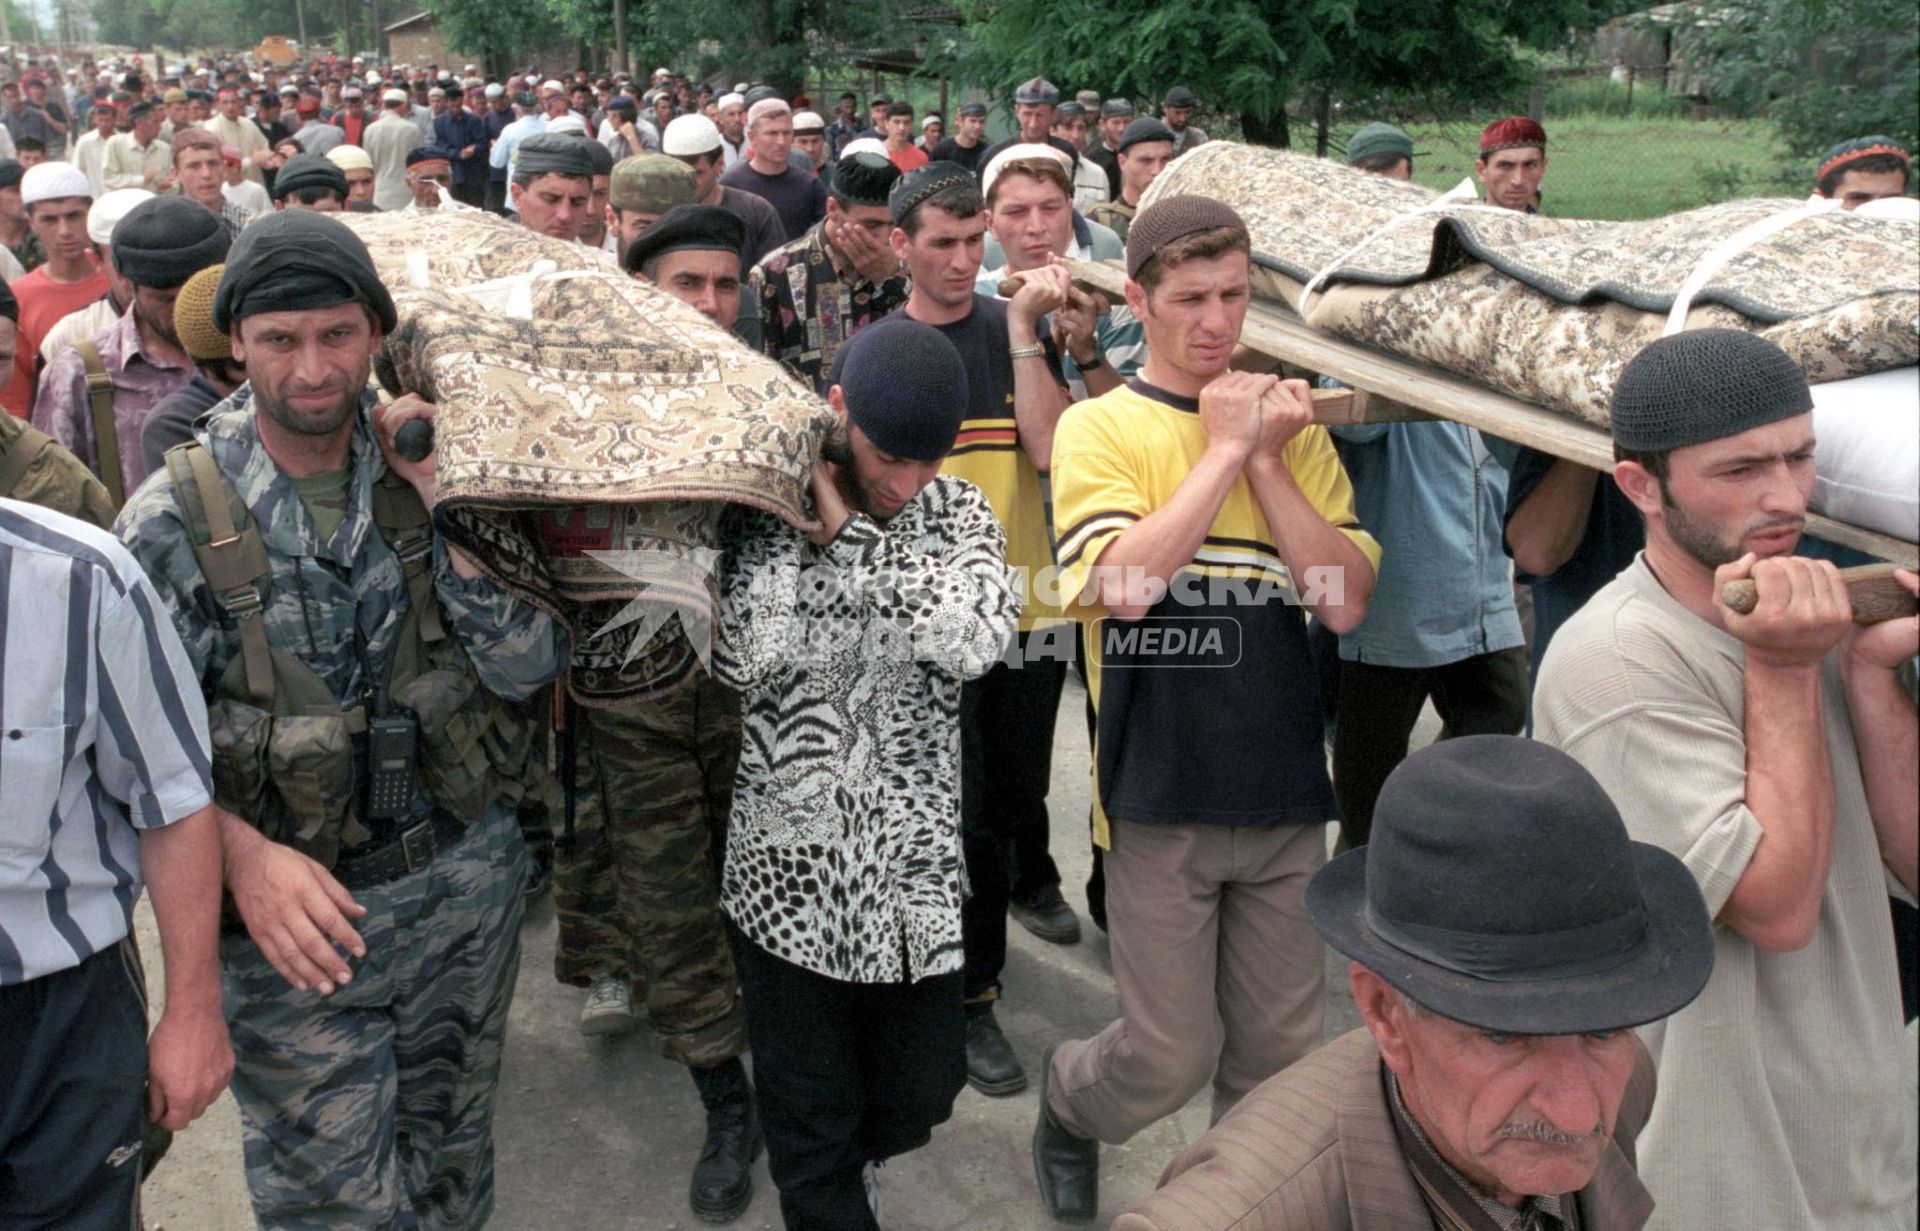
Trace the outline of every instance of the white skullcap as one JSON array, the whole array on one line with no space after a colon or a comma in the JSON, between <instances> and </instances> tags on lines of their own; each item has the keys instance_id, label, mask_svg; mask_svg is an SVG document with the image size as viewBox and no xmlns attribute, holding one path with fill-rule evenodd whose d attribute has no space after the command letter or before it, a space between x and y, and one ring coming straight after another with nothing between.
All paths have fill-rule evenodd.
<instances>
[{"instance_id":1,"label":"white skullcap","mask_svg":"<svg viewBox=\"0 0 1920 1231\"><path fill-rule=\"evenodd\" d=\"M671 70L665 67L659 67L654 70L652 75L654 79L671 76Z\"/></svg>"},{"instance_id":2,"label":"white skullcap","mask_svg":"<svg viewBox=\"0 0 1920 1231\"><path fill-rule=\"evenodd\" d=\"M342 144L336 146L325 155L342 172L354 170L374 170L372 159L364 148L349 144Z\"/></svg>"},{"instance_id":3,"label":"white skullcap","mask_svg":"<svg viewBox=\"0 0 1920 1231\"><path fill-rule=\"evenodd\" d=\"M382 93L382 103L405 103L409 100L406 90L395 88L389 88Z\"/></svg>"},{"instance_id":4,"label":"white skullcap","mask_svg":"<svg viewBox=\"0 0 1920 1231\"><path fill-rule=\"evenodd\" d=\"M472 63L469 63L464 66L463 72L467 74L474 74L477 70L476 65Z\"/></svg>"},{"instance_id":5,"label":"white skullcap","mask_svg":"<svg viewBox=\"0 0 1920 1231\"><path fill-rule=\"evenodd\" d=\"M22 205L29 206L40 201L74 198L92 198L92 189L86 175L71 163L64 161L51 161L38 164L26 171L20 183Z\"/></svg>"},{"instance_id":6,"label":"white skullcap","mask_svg":"<svg viewBox=\"0 0 1920 1231\"><path fill-rule=\"evenodd\" d=\"M858 153L872 153L884 158L890 158L890 154L883 142L877 138L857 138L841 148L840 155L842 159Z\"/></svg>"},{"instance_id":7,"label":"white skullcap","mask_svg":"<svg viewBox=\"0 0 1920 1231\"><path fill-rule=\"evenodd\" d=\"M112 231L121 218L142 202L152 198L155 194L143 188L126 188L108 191L96 201L89 212L87 223L88 238L96 244L110 244Z\"/></svg>"},{"instance_id":8,"label":"white skullcap","mask_svg":"<svg viewBox=\"0 0 1920 1231\"><path fill-rule=\"evenodd\" d=\"M544 131L550 134L564 134L569 133L588 135L585 120L575 112L569 112L548 122Z\"/></svg>"},{"instance_id":9,"label":"white skullcap","mask_svg":"<svg viewBox=\"0 0 1920 1231\"><path fill-rule=\"evenodd\" d=\"M549 79L541 83L539 90L542 95L557 93L566 93L565 88L559 80Z\"/></svg>"},{"instance_id":10,"label":"white skullcap","mask_svg":"<svg viewBox=\"0 0 1920 1231\"><path fill-rule=\"evenodd\" d=\"M791 107L784 101L777 98L767 98L756 101L748 110L747 117L749 126L769 117L784 115L791 115Z\"/></svg>"},{"instance_id":11,"label":"white skullcap","mask_svg":"<svg viewBox=\"0 0 1920 1231\"><path fill-rule=\"evenodd\" d=\"M490 83L485 86L484 94L486 98L491 99L501 97L505 92L505 88L499 83Z\"/></svg>"},{"instance_id":12,"label":"white skullcap","mask_svg":"<svg viewBox=\"0 0 1920 1231\"><path fill-rule=\"evenodd\" d=\"M369 86L377 86L381 84L382 78L380 74L376 71L370 70L365 77L365 83Z\"/></svg>"},{"instance_id":13,"label":"white skullcap","mask_svg":"<svg viewBox=\"0 0 1920 1231\"><path fill-rule=\"evenodd\" d=\"M744 96L737 92L730 92L719 97L715 103L717 109L724 109L733 105L744 105Z\"/></svg>"},{"instance_id":14,"label":"white skullcap","mask_svg":"<svg viewBox=\"0 0 1920 1231\"><path fill-rule=\"evenodd\" d=\"M677 156L695 156L720 150L722 142L720 131L713 121L703 115L689 114L675 118L668 124L661 140L663 153Z\"/></svg>"},{"instance_id":15,"label":"white skullcap","mask_svg":"<svg viewBox=\"0 0 1920 1231\"><path fill-rule=\"evenodd\" d=\"M796 133L807 132L813 130L824 131L825 121L821 115L812 111L802 111L793 115L793 127Z\"/></svg>"},{"instance_id":16,"label":"white skullcap","mask_svg":"<svg viewBox=\"0 0 1920 1231\"><path fill-rule=\"evenodd\" d=\"M1049 144L1037 143L1017 143L1002 150L984 168L981 177L981 188L983 196L989 193L1001 167L1011 161L1050 158L1062 167L1071 182L1075 169L1064 152Z\"/></svg>"},{"instance_id":17,"label":"white skullcap","mask_svg":"<svg viewBox=\"0 0 1920 1231\"><path fill-rule=\"evenodd\" d=\"M938 123L943 123L943 117L936 114L929 114L922 119L920 126L923 130L930 125Z\"/></svg>"}]
</instances>

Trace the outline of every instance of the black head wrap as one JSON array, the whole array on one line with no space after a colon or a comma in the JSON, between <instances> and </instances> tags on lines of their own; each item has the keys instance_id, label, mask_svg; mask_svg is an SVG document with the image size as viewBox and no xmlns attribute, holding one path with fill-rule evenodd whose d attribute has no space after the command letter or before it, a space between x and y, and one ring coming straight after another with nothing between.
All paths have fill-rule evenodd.
<instances>
[{"instance_id":1,"label":"black head wrap","mask_svg":"<svg viewBox=\"0 0 1920 1231\"><path fill-rule=\"evenodd\" d=\"M834 171L831 191L848 205L883 206L888 204L890 191L902 173L889 158L869 152L857 152L841 158Z\"/></svg>"},{"instance_id":2,"label":"black head wrap","mask_svg":"<svg viewBox=\"0 0 1920 1231\"><path fill-rule=\"evenodd\" d=\"M287 209L258 219L244 229L230 250L213 307L214 326L229 331L233 321L262 312L312 310L357 301L372 309L387 332L397 325L394 303L379 278L365 243L342 223L317 212Z\"/></svg>"},{"instance_id":3,"label":"black head wrap","mask_svg":"<svg viewBox=\"0 0 1920 1231\"><path fill-rule=\"evenodd\" d=\"M302 153L289 159L275 177L272 195L275 200L281 200L300 190L315 188L326 188L337 192L344 199L349 191L349 185L341 169L322 154Z\"/></svg>"},{"instance_id":4,"label":"black head wrap","mask_svg":"<svg viewBox=\"0 0 1920 1231\"><path fill-rule=\"evenodd\" d=\"M163 290L179 287L200 270L223 261L232 242L220 216L192 201L180 196L159 196L139 203L116 224L112 233L112 258L116 269L134 285Z\"/></svg>"}]
</instances>

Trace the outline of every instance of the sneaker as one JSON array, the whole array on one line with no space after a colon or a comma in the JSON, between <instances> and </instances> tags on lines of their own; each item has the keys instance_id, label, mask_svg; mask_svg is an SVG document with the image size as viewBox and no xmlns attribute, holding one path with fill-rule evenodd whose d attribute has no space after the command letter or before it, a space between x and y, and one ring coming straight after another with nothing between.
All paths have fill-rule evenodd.
<instances>
[{"instance_id":1,"label":"sneaker","mask_svg":"<svg viewBox=\"0 0 1920 1231\"><path fill-rule=\"evenodd\" d=\"M1009 914L1032 934L1051 943L1066 945L1076 944L1082 939L1079 920L1065 900L1058 884L1043 887L1026 901L1014 901L1009 904Z\"/></svg>"},{"instance_id":2,"label":"sneaker","mask_svg":"<svg viewBox=\"0 0 1920 1231\"><path fill-rule=\"evenodd\" d=\"M605 974L595 978L590 985L581 1016L580 1033L586 1036L609 1036L626 1034L634 1029L636 1023L632 1011L630 986L624 977Z\"/></svg>"},{"instance_id":3,"label":"sneaker","mask_svg":"<svg viewBox=\"0 0 1920 1231\"><path fill-rule=\"evenodd\" d=\"M882 1225L882 1198L879 1174L882 1163L875 1160L869 1160L862 1168L862 1179L868 1204L876 1226Z\"/></svg>"}]
</instances>

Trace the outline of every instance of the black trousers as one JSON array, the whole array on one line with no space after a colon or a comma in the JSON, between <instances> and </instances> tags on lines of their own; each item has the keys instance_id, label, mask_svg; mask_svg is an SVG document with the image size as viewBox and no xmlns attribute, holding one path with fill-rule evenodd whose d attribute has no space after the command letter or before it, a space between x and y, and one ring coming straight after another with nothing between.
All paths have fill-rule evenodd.
<instances>
[{"instance_id":1,"label":"black trousers","mask_svg":"<svg viewBox=\"0 0 1920 1231\"><path fill-rule=\"evenodd\" d=\"M1525 647L1514 647L1431 668L1396 668L1351 661L1341 662L1333 760L1334 790L1343 815L1343 835L1349 848L1362 845L1368 840L1375 803L1387 776L1407 755L1409 738L1429 695L1444 724L1440 739L1477 734L1518 734L1525 720L1528 695L1528 661Z\"/></svg>"},{"instance_id":2,"label":"black trousers","mask_svg":"<svg viewBox=\"0 0 1920 1231\"><path fill-rule=\"evenodd\" d=\"M1022 633L1018 641L1019 666L1003 660L983 676L961 686L962 843L971 893L962 912L965 947L965 995L969 1003L997 998L1007 943L1007 909L1010 900L1027 901L1046 887L1059 885L1061 876L1049 852L1048 793L1055 722L1068 664L1058 655L1025 662L1030 636L1045 647L1046 635ZM1070 648L1068 634L1058 633L1051 644Z\"/></svg>"},{"instance_id":3,"label":"black trousers","mask_svg":"<svg viewBox=\"0 0 1920 1231\"><path fill-rule=\"evenodd\" d=\"M466 185L454 185L449 191L457 202L479 208L484 207L486 198L487 186L483 184L470 184Z\"/></svg>"},{"instance_id":4,"label":"black trousers","mask_svg":"<svg viewBox=\"0 0 1920 1231\"><path fill-rule=\"evenodd\" d=\"M788 1231L873 1231L877 1227L867 1201L861 1172L868 1161L881 1161L927 1144L934 1126L948 1119L965 1078L964 1021L959 973L935 976L913 983L857 984L832 979L788 963L760 947L728 922L743 997L757 1099L770 1165Z\"/></svg>"},{"instance_id":5,"label":"black trousers","mask_svg":"<svg viewBox=\"0 0 1920 1231\"><path fill-rule=\"evenodd\" d=\"M484 192L483 208L497 214L506 215L507 183L506 179L490 180Z\"/></svg>"},{"instance_id":6,"label":"black trousers","mask_svg":"<svg viewBox=\"0 0 1920 1231\"><path fill-rule=\"evenodd\" d=\"M0 989L0 1227L14 1231L137 1231L146 1085L146 1007L137 954L128 940L69 969Z\"/></svg>"}]
</instances>

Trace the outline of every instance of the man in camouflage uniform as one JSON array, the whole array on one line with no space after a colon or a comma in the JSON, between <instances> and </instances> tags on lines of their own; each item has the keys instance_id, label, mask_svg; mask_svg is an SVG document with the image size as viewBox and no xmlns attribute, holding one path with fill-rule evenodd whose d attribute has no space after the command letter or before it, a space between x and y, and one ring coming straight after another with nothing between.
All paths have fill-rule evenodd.
<instances>
[{"instance_id":1,"label":"man in camouflage uniform","mask_svg":"<svg viewBox=\"0 0 1920 1231\"><path fill-rule=\"evenodd\" d=\"M891 161L878 155L855 153L836 164L825 218L804 234L767 255L749 272L744 300L758 307L763 351L824 396L834 353L860 328L893 312L907 300L907 281L890 243L892 224L887 198L900 173Z\"/></svg>"},{"instance_id":2,"label":"man in camouflage uniform","mask_svg":"<svg viewBox=\"0 0 1920 1231\"><path fill-rule=\"evenodd\" d=\"M616 255L624 267L626 251L660 216L676 206L695 204L698 178L687 165L672 157L657 153L643 153L619 160L611 172L607 210L608 235Z\"/></svg>"},{"instance_id":3,"label":"man in camouflage uniform","mask_svg":"<svg viewBox=\"0 0 1920 1231\"><path fill-rule=\"evenodd\" d=\"M738 697L700 668L662 695L620 708L576 707L571 711L574 826L556 859L555 894L559 925L554 972L561 981L588 988L580 1029L586 1035L623 1034L635 1026L634 1002L640 1001L665 1057L687 1064L707 1114L705 1141L691 1177L689 1200L695 1215L708 1222L730 1221L745 1211L752 1197L751 1168L763 1141L741 1055L747 1048L744 1013L719 903L719 872L741 739ZM724 252L735 275L743 227L733 215L716 207L676 207L628 248L630 266L686 251ZM569 554L619 547L616 526L578 511L557 511L538 523L551 549ZM663 272L656 285L710 315L718 309Z\"/></svg>"},{"instance_id":4,"label":"man in camouflage uniform","mask_svg":"<svg viewBox=\"0 0 1920 1231\"><path fill-rule=\"evenodd\" d=\"M557 640L547 617L488 584L472 561L430 531L434 464L404 462L391 449L392 432L433 409L414 396L397 399L374 420L369 366L395 311L359 238L323 214L288 210L259 220L232 246L212 312L250 376L127 504L116 529L155 583L207 694L222 822L231 909L220 948L250 1195L263 1228L470 1228L485 1223L494 1201L491 1114L514 975L527 860L510 806L528 743L505 722L501 699L524 696L557 672ZM391 769L393 726L411 723L417 774ZM214 550L237 542L242 561Z\"/></svg>"},{"instance_id":5,"label":"man in camouflage uniform","mask_svg":"<svg viewBox=\"0 0 1920 1231\"><path fill-rule=\"evenodd\" d=\"M1096 206L1088 213L1089 219L1109 227L1124 241L1145 192L1173 157L1174 134L1164 123L1151 117L1141 117L1130 122L1119 137L1113 154L1121 185L1114 199Z\"/></svg>"}]
</instances>

